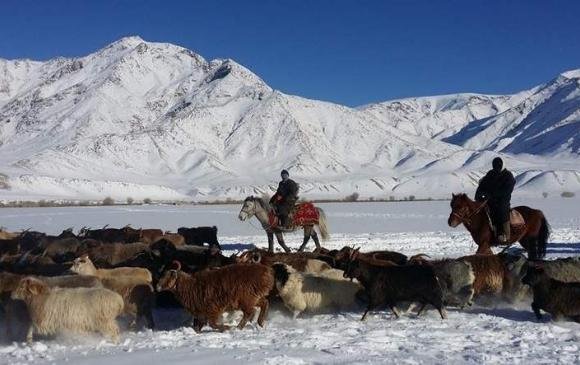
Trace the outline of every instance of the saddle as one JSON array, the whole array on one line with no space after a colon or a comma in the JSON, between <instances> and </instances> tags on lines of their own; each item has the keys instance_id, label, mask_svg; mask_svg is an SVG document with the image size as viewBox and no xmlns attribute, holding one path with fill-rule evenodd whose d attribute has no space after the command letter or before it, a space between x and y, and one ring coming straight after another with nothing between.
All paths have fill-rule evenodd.
<instances>
[{"instance_id":1,"label":"saddle","mask_svg":"<svg viewBox=\"0 0 580 365\"><path fill-rule=\"evenodd\" d=\"M510 214L509 218L512 235L522 230L525 225L525 221L523 217L517 210L512 208L510 210ZM489 224L493 231L496 235L497 228L492 219L489 207L486 205L485 210Z\"/></svg>"},{"instance_id":2,"label":"saddle","mask_svg":"<svg viewBox=\"0 0 580 365\"><path fill-rule=\"evenodd\" d=\"M289 225L282 227L279 226L279 218L277 214L272 210L269 214L269 224L272 228L276 228L286 230L291 230L297 227L307 225L311 225L318 224L319 216L318 211L312 202L305 202L296 205L291 209L288 215L288 219Z\"/></svg>"}]
</instances>

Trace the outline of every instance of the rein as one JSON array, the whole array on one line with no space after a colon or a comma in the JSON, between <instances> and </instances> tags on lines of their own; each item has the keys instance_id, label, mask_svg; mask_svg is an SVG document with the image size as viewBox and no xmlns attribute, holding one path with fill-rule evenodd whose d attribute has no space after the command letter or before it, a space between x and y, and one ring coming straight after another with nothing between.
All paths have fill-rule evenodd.
<instances>
[{"instance_id":1,"label":"rein","mask_svg":"<svg viewBox=\"0 0 580 365\"><path fill-rule=\"evenodd\" d=\"M485 200L482 204L470 214L466 216L459 214L454 211L453 210L451 214L456 217L465 225L471 225L471 218L482 210L487 204L487 200Z\"/></svg>"},{"instance_id":2,"label":"rein","mask_svg":"<svg viewBox=\"0 0 580 365\"><path fill-rule=\"evenodd\" d=\"M251 218L254 217L257 219L254 208L254 212L249 212L245 207L240 210L245 213L249 216L248 222L255 230L260 231L264 230L268 232L269 231L274 232L275 228L268 223L265 225L260 222L262 226L261 228L255 226L252 222ZM265 210L267 215L268 215L268 209L263 205L261 200L258 198L254 198L251 200L255 203L253 204L258 204Z\"/></svg>"}]
</instances>

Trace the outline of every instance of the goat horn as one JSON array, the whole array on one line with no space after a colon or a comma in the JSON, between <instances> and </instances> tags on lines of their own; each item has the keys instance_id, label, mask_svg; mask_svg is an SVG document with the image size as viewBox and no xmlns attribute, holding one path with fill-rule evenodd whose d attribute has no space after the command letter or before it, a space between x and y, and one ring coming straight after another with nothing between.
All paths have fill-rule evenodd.
<instances>
[{"instance_id":1,"label":"goat horn","mask_svg":"<svg viewBox=\"0 0 580 365\"><path fill-rule=\"evenodd\" d=\"M174 260L172 264L174 264L176 268L177 269L174 269L178 271L182 269L180 268L182 267L180 262L176 260Z\"/></svg>"}]
</instances>

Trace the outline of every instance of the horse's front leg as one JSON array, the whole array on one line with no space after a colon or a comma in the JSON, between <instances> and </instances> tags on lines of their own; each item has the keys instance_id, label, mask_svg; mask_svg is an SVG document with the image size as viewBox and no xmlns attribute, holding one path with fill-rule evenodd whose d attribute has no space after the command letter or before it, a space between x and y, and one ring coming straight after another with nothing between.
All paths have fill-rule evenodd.
<instances>
[{"instance_id":1,"label":"horse's front leg","mask_svg":"<svg viewBox=\"0 0 580 365\"><path fill-rule=\"evenodd\" d=\"M276 232L276 237L279 244L285 251L286 252L290 252L290 250L288 246L287 247L284 241L282 232Z\"/></svg>"},{"instance_id":2,"label":"horse's front leg","mask_svg":"<svg viewBox=\"0 0 580 365\"><path fill-rule=\"evenodd\" d=\"M484 242L479 242L477 252L476 250L476 254L487 255L493 255L493 251L492 251L488 242L486 241L482 241Z\"/></svg>"},{"instance_id":3,"label":"horse's front leg","mask_svg":"<svg viewBox=\"0 0 580 365\"><path fill-rule=\"evenodd\" d=\"M269 252L274 252L274 236L273 232L269 231L267 231L268 243L268 248Z\"/></svg>"}]
</instances>

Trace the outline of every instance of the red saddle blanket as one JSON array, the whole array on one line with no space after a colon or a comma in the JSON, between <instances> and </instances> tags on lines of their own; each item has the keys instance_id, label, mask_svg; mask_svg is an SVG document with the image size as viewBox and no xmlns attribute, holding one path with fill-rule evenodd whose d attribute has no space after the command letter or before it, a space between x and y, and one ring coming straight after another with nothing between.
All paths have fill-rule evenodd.
<instances>
[{"instance_id":1,"label":"red saddle blanket","mask_svg":"<svg viewBox=\"0 0 580 365\"><path fill-rule=\"evenodd\" d=\"M283 227L285 228L289 228L302 226L307 225L313 225L318 224L319 220L319 213L317 209L312 202L307 202L296 205L289 215L289 222L291 222L291 227ZM269 216L269 223L271 227L275 228L279 226L279 220L277 215L272 211L270 211Z\"/></svg>"}]
</instances>

